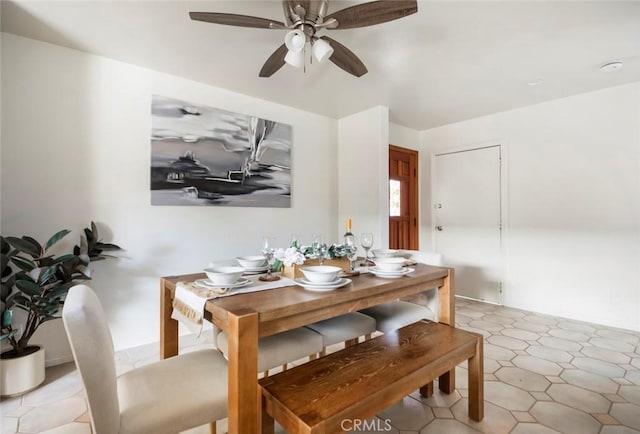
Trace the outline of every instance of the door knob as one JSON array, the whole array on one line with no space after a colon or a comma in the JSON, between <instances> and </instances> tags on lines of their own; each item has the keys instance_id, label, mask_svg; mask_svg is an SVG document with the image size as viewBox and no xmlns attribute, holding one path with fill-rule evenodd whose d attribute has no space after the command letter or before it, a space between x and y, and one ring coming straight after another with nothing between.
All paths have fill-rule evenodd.
<instances>
[{"instance_id":1,"label":"door knob","mask_svg":"<svg viewBox=\"0 0 640 434\"><path fill-rule=\"evenodd\" d=\"M442 231L443 229L444 228L440 225L438 225L434 228L438 231Z\"/></svg>"}]
</instances>

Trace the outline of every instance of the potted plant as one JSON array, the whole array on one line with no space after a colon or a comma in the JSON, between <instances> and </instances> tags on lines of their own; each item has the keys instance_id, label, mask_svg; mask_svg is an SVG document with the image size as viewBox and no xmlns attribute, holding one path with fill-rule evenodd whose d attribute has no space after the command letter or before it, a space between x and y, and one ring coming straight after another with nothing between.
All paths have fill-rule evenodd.
<instances>
[{"instance_id":1,"label":"potted plant","mask_svg":"<svg viewBox=\"0 0 640 434\"><path fill-rule=\"evenodd\" d=\"M0 298L1 324L0 341L7 341L12 348L0 354L0 363L2 367L2 381L0 385L0 395L4 396L21 394L38 386L44 379L44 348L28 344L37 329L45 322L59 318L66 294L71 287L82 281L91 279L91 272L87 267L89 262L107 258L103 251L120 250L119 246L100 241L95 223L91 221L91 228L85 228L79 247L75 246L72 253L56 256L51 253L54 246L70 232L66 229L59 231L42 244L30 236L14 237L0 237L0 252L1 288ZM26 320L18 326L13 324L13 312L16 308L26 312Z\"/></svg>"}]
</instances>

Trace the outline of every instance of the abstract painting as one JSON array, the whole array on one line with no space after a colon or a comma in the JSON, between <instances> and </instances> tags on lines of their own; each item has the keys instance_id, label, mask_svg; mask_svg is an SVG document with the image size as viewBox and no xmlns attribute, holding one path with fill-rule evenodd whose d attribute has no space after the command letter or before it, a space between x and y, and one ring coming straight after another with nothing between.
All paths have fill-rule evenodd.
<instances>
[{"instance_id":1,"label":"abstract painting","mask_svg":"<svg viewBox=\"0 0 640 434\"><path fill-rule=\"evenodd\" d=\"M153 96L151 110L152 121L151 142L151 205L201 205L290 208L291 188L291 126L254 116L242 114L159 96Z\"/></svg>"}]
</instances>

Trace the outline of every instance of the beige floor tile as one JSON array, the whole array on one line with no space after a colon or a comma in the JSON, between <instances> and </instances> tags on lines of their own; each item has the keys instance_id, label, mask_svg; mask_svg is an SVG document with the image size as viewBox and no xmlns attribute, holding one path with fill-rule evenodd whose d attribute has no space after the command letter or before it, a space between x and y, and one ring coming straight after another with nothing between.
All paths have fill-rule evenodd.
<instances>
[{"instance_id":1,"label":"beige floor tile","mask_svg":"<svg viewBox=\"0 0 640 434\"><path fill-rule=\"evenodd\" d=\"M82 382L73 362L56 366L46 371L49 378L43 385L36 389L23 395L23 405L31 407L53 402L70 397L83 390ZM54 377L56 381L51 381Z\"/></svg>"},{"instance_id":2,"label":"beige floor tile","mask_svg":"<svg viewBox=\"0 0 640 434\"><path fill-rule=\"evenodd\" d=\"M491 332L497 332L502 331L504 327L500 324L493 322L486 321L482 320L474 320L469 323L469 326L478 329L485 330Z\"/></svg>"},{"instance_id":3,"label":"beige floor tile","mask_svg":"<svg viewBox=\"0 0 640 434\"><path fill-rule=\"evenodd\" d=\"M562 434L557 431L540 424L536 423L519 423L510 434Z\"/></svg>"},{"instance_id":4,"label":"beige floor tile","mask_svg":"<svg viewBox=\"0 0 640 434\"><path fill-rule=\"evenodd\" d=\"M496 377L502 381L527 391L543 391L547 389L551 383L543 376L517 367L504 367L495 372Z\"/></svg>"},{"instance_id":5,"label":"beige floor tile","mask_svg":"<svg viewBox=\"0 0 640 434\"><path fill-rule=\"evenodd\" d=\"M514 352L508 349L488 343L484 343L484 350L483 348L485 358L501 361L499 360L512 360L516 355Z\"/></svg>"},{"instance_id":6,"label":"beige floor tile","mask_svg":"<svg viewBox=\"0 0 640 434\"><path fill-rule=\"evenodd\" d=\"M91 419L90 420L90 415L88 411L84 412L84 413L74 420L75 422L79 422L90 423Z\"/></svg>"},{"instance_id":7,"label":"beige floor tile","mask_svg":"<svg viewBox=\"0 0 640 434\"><path fill-rule=\"evenodd\" d=\"M506 336L496 335L498 336L493 336L487 339L488 342L495 345L512 350L522 350L526 349L529 345L521 340Z\"/></svg>"},{"instance_id":8,"label":"beige floor tile","mask_svg":"<svg viewBox=\"0 0 640 434\"><path fill-rule=\"evenodd\" d=\"M539 338L539 334L529 331L515 328L510 329L504 329L501 333L506 336L516 339L527 341L535 341Z\"/></svg>"},{"instance_id":9,"label":"beige floor tile","mask_svg":"<svg viewBox=\"0 0 640 434\"><path fill-rule=\"evenodd\" d=\"M18 421L19 421L18 417L7 417L3 415L1 419L2 423L0 433L5 434L13 434L17 432L18 426Z\"/></svg>"},{"instance_id":10,"label":"beige floor tile","mask_svg":"<svg viewBox=\"0 0 640 434\"><path fill-rule=\"evenodd\" d=\"M607 328L600 327L596 332L597 335L614 340L636 345L640 344L640 333L620 330L616 330Z\"/></svg>"},{"instance_id":11,"label":"beige floor tile","mask_svg":"<svg viewBox=\"0 0 640 434\"><path fill-rule=\"evenodd\" d=\"M392 420L393 426L399 430L411 430L418 431L434 419L434 415L431 409L411 397L405 397L404 399L378 414L378 418Z\"/></svg>"},{"instance_id":12,"label":"beige floor tile","mask_svg":"<svg viewBox=\"0 0 640 434\"><path fill-rule=\"evenodd\" d=\"M548 332L550 336L572 341L579 342L587 342L590 338L585 334L577 331L573 331L559 328L557 329L553 329Z\"/></svg>"},{"instance_id":13,"label":"beige floor tile","mask_svg":"<svg viewBox=\"0 0 640 434\"><path fill-rule=\"evenodd\" d=\"M525 312L504 307L495 310L493 314L503 316L510 318L517 319L523 318L526 314Z\"/></svg>"},{"instance_id":14,"label":"beige floor tile","mask_svg":"<svg viewBox=\"0 0 640 434\"><path fill-rule=\"evenodd\" d=\"M623 341L610 338L592 338L589 342L598 347L615 351L626 352L634 352L636 348L634 345L627 343Z\"/></svg>"},{"instance_id":15,"label":"beige floor tile","mask_svg":"<svg viewBox=\"0 0 640 434\"><path fill-rule=\"evenodd\" d=\"M511 325L516 321L513 319L502 315L488 314L490 315L485 315L482 319L485 321L494 322L501 325L505 326L507 325Z\"/></svg>"},{"instance_id":16,"label":"beige floor tile","mask_svg":"<svg viewBox=\"0 0 640 434\"><path fill-rule=\"evenodd\" d=\"M481 432L472 428L468 426L463 423L456 420L444 419L436 419L420 431L420 434L477 434Z\"/></svg>"},{"instance_id":17,"label":"beige floor tile","mask_svg":"<svg viewBox=\"0 0 640 434\"><path fill-rule=\"evenodd\" d=\"M525 316L523 319L527 321L539 324L542 324L550 326L554 326L559 322L558 319L540 314L535 313L533 314L529 313L531 314Z\"/></svg>"},{"instance_id":18,"label":"beige floor tile","mask_svg":"<svg viewBox=\"0 0 640 434\"><path fill-rule=\"evenodd\" d=\"M437 389L437 385L434 385L434 394L429 398L421 397L418 391L414 391L410 396L419 401L430 407L437 407L448 408L452 406L462 398L460 392L460 390L456 390L450 394L443 393Z\"/></svg>"},{"instance_id":19,"label":"beige floor tile","mask_svg":"<svg viewBox=\"0 0 640 434\"><path fill-rule=\"evenodd\" d=\"M512 324L515 328L524 330L532 332L539 334L540 333L545 333L549 331L549 327L543 324L522 320L524 321L517 321Z\"/></svg>"},{"instance_id":20,"label":"beige floor tile","mask_svg":"<svg viewBox=\"0 0 640 434\"><path fill-rule=\"evenodd\" d=\"M620 352L606 349L594 346L590 347L586 347L581 350L582 354L588 357L593 358L600 360L617 364L627 364L631 361L630 357Z\"/></svg>"},{"instance_id":21,"label":"beige floor tile","mask_svg":"<svg viewBox=\"0 0 640 434\"><path fill-rule=\"evenodd\" d=\"M87 410L85 399L74 397L44 404L34 408L21 417L19 426L20 432L29 433L38 433L71 423Z\"/></svg>"},{"instance_id":22,"label":"beige floor tile","mask_svg":"<svg viewBox=\"0 0 640 434\"><path fill-rule=\"evenodd\" d=\"M487 381L484 386L485 400L510 411L528 411L535 402L535 401L529 393L505 383L491 381Z\"/></svg>"},{"instance_id":23,"label":"beige floor tile","mask_svg":"<svg viewBox=\"0 0 640 434\"><path fill-rule=\"evenodd\" d=\"M560 363L567 363L574 359L572 355L565 351L557 349L539 345L540 346L530 346L525 350L529 355L550 361Z\"/></svg>"},{"instance_id":24,"label":"beige floor tile","mask_svg":"<svg viewBox=\"0 0 640 434\"><path fill-rule=\"evenodd\" d=\"M558 328L568 330L585 333L588 334L592 334L596 332L596 328L589 325L583 323L579 323L568 321L560 321L557 325Z\"/></svg>"},{"instance_id":25,"label":"beige floor tile","mask_svg":"<svg viewBox=\"0 0 640 434\"><path fill-rule=\"evenodd\" d=\"M582 370L607 377L613 378L618 377L623 377L625 374L625 370L612 363L589 358L579 358L577 357L572 360L571 364Z\"/></svg>"},{"instance_id":26,"label":"beige floor tile","mask_svg":"<svg viewBox=\"0 0 640 434\"><path fill-rule=\"evenodd\" d=\"M547 375L556 376L562 372L562 368L557 363L535 357L531 356L517 356L512 360L514 365L532 372L547 376Z\"/></svg>"},{"instance_id":27,"label":"beige floor tile","mask_svg":"<svg viewBox=\"0 0 640 434\"><path fill-rule=\"evenodd\" d=\"M89 424L85 423L78 423L75 422L67 424L46 431L42 431L41 434L91 434L91 428Z\"/></svg>"},{"instance_id":28,"label":"beige floor tile","mask_svg":"<svg viewBox=\"0 0 640 434\"><path fill-rule=\"evenodd\" d=\"M619 425L616 426L612 425L607 425L603 427L600 433L601 434L640 434L640 430L635 430L631 428Z\"/></svg>"},{"instance_id":29,"label":"beige floor tile","mask_svg":"<svg viewBox=\"0 0 640 434\"><path fill-rule=\"evenodd\" d=\"M632 385L634 386L628 386L624 385L619 387L618 395L622 397L632 404L640 405L640 386Z\"/></svg>"},{"instance_id":30,"label":"beige floor tile","mask_svg":"<svg viewBox=\"0 0 640 434\"><path fill-rule=\"evenodd\" d=\"M620 423L614 418L608 414L598 414L592 414L592 416L598 420L601 424L606 425L619 425Z\"/></svg>"},{"instance_id":31,"label":"beige floor tile","mask_svg":"<svg viewBox=\"0 0 640 434\"><path fill-rule=\"evenodd\" d=\"M595 420L592 416L586 413L555 402L537 402L529 412L535 417L538 422L564 433L597 434L601 428L601 424Z\"/></svg>"},{"instance_id":32,"label":"beige floor tile","mask_svg":"<svg viewBox=\"0 0 640 434\"><path fill-rule=\"evenodd\" d=\"M640 385L640 371L636 370L631 371L627 370L627 375L626 373L625 378L635 385Z\"/></svg>"},{"instance_id":33,"label":"beige floor tile","mask_svg":"<svg viewBox=\"0 0 640 434\"><path fill-rule=\"evenodd\" d=\"M446 408L436 407L432 409L433 413L436 418L447 419L452 419L454 418L453 414L450 409Z\"/></svg>"},{"instance_id":34,"label":"beige floor tile","mask_svg":"<svg viewBox=\"0 0 640 434\"><path fill-rule=\"evenodd\" d=\"M510 412L489 402L485 402L485 412L484 419L480 422L473 421L468 416L468 399L463 399L454 405L451 409L456 419L483 433L494 434L508 434L517 422Z\"/></svg>"},{"instance_id":35,"label":"beige floor tile","mask_svg":"<svg viewBox=\"0 0 640 434\"><path fill-rule=\"evenodd\" d=\"M628 402L626 399L617 394L611 393L603 393L603 396L613 403L624 403Z\"/></svg>"},{"instance_id":36,"label":"beige floor tile","mask_svg":"<svg viewBox=\"0 0 640 434\"><path fill-rule=\"evenodd\" d=\"M634 404L628 403L613 403L611 409L608 413L622 424L637 430L640 430L640 407Z\"/></svg>"},{"instance_id":37,"label":"beige floor tile","mask_svg":"<svg viewBox=\"0 0 640 434\"><path fill-rule=\"evenodd\" d=\"M583 348L579 343L551 336L544 336L537 340L541 344L553 348L566 351L579 351Z\"/></svg>"},{"instance_id":38,"label":"beige floor tile","mask_svg":"<svg viewBox=\"0 0 640 434\"><path fill-rule=\"evenodd\" d=\"M529 412L525 411L511 411L512 415L515 417L518 422L536 422L535 419Z\"/></svg>"},{"instance_id":39,"label":"beige floor tile","mask_svg":"<svg viewBox=\"0 0 640 434\"><path fill-rule=\"evenodd\" d=\"M604 413L608 412L610 406L610 402L600 394L580 388L570 384L552 384L546 392L555 401L588 413Z\"/></svg>"}]
</instances>

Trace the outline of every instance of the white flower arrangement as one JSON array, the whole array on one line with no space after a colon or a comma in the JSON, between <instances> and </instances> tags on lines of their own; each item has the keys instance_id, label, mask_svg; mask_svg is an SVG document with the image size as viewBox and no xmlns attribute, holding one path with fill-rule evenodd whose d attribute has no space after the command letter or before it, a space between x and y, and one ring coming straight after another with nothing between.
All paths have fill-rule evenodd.
<instances>
[{"instance_id":1,"label":"white flower arrangement","mask_svg":"<svg viewBox=\"0 0 640 434\"><path fill-rule=\"evenodd\" d=\"M298 248L294 247L289 247L285 249L281 248L276 250L275 254L275 258L280 261L286 266L291 266L295 264L302 265L305 261L305 256Z\"/></svg>"}]
</instances>

